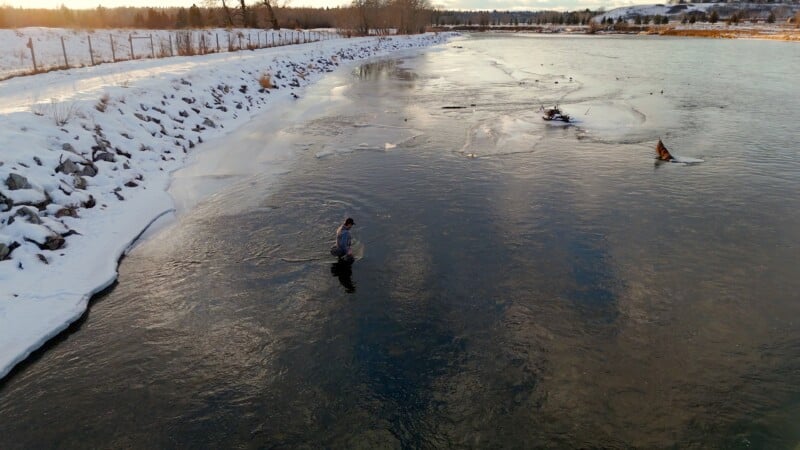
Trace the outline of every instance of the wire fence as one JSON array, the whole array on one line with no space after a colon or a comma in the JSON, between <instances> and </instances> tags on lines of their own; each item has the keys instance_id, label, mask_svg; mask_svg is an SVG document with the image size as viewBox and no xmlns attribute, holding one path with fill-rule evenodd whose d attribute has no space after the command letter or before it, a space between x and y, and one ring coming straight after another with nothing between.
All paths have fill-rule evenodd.
<instances>
[{"instance_id":1,"label":"wire fence","mask_svg":"<svg viewBox=\"0 0 800 450\"><path fill-rule=\"evenodd\" d=\"M189 56L257 49L322 41L341 37L338 33L325 30L228 30L186 30L168 31L164 30L123 32L79 32L64 30L60 33L54 30L33 29L29 34L19 31L14 32L19 49L11 49L10 57L0 58L0 79L49 71L140 59L151 59L178 56Z\"/></svg>"}]
</instances>

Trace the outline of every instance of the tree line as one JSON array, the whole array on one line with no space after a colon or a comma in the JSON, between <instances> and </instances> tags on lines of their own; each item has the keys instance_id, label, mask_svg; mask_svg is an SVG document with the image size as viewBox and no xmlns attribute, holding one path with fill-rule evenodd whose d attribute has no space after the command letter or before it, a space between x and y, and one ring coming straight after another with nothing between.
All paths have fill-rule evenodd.
<instances>
[{"instance_id":1,"label":"tree line","mask_svg":"<svg viewBox=\"0 0 800 450\"><path fill-rule=\"evenodd\" d=\"M276 0L211 0L202 0L201 5L195 4L188 8L176 7L155 8L131 7L80 9L71 9L63 5L56 9L39 9L0 7L0 28L18 28L34 26L68 28L110 28L177 29L216 27L230 27L272 29L283 28L297 29L320 28L336 28L357 34L398 32L404 34L423 32L429 26L464 25L473 26L551 24L586 25L596 13L589 10L566 12L550 11L528 12L469 11L449 11L431 8L429 0L353 0L350 5L331 8L295 8Z\"/></svg>"},{"instance_id":2,"label":"tree line","mask_svg":"<svg viewBox=\"0 0 800 450\"><path fill-rule=\"evenodd\" d=\"M108 8L101 6L91 9L71 9L64 5L56 9L13 8L8 6L0 6L0 28L44 27L93 29L100 28L178 29L224 27L271 29L287 28L291 29L332 28L344 29L353 34L365 34L370 31L393 30L405 34L423 32L431 19L431 9L427 0L354 0L351 5L332 8L293 8L277 0L204 0L201 5L193 4L190 8L176 7L155 8L151 7L122 7Z\"/></svg>"},{"instance_id":3,"label":"tree line","mask_svg":"<svg viewBox=\"0 0 800 450\"><path fill-rule=\"evenodd\" d=\"M440 26L451 26L486 27L502 25L518 26L529 25L545 25L549 24L560 25L588 25L592 17L600 13L586 9L582 11L510 11L432 11L432 24Z\"/></svg>"}]
</instances>

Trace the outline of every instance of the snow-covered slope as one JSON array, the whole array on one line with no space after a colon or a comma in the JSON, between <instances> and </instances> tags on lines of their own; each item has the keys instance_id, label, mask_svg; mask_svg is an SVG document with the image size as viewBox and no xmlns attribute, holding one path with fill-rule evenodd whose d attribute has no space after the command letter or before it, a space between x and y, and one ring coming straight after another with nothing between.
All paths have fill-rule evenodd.
<instances>
[{"instance_id":1,"label":"snow-covered slope","mask_svg":"<svg viewBox=\"0 0 800 450\"><path fill-rule=\"evenodd\" d=\"M787 4L743 3L721 3L696 3L674 4L649 4L635 5L616 8L594 17L593 20L597 22L606 20L610 18L615 21L621 18L631 21L638 16L642 17L659 15L668 17L672 20L679 20L682 15L694 13L708 12L715 9L722 11L735 11L744 10L756 13L761 12L765 18L772 9L781 8L787 10L786 14L791 15L800 8L800 6ZM728 14L722 14L723 18Z\"/></svg>"},{"instance_id":2,"label":"snow-covered slope","mask_svg":"<svg viewBox=\"0 0 800 450\"><path fill-rule=\"evenodd\" d=\"M654 15L668 16L674 14L685 13L693 11L705 11L717 4L713 3L698 3L696 4L686 4L684 8L675 9L676 5L659 4L639 5L628 6L616 8L594 17L593 20L597 21L606 20L610 18L615 21L620 18L631 20L638 16L656 16Z\"/></svg>"}]
</instances>

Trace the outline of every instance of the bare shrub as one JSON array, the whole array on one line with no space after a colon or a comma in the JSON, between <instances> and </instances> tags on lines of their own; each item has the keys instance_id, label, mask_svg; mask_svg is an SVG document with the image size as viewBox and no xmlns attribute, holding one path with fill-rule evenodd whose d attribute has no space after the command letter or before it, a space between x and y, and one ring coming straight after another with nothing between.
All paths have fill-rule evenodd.
<instances>
[{"instance_id":1,"label":"bare shrub","mask_svg":"<svg viewBox=\"0 0 800 450\"><path fill-rule=\"evenodd\" d=\"M99 111L100 112L105 112L107 108L108 104L110 100L110 97L108 93L105 93L100 99L98 103L95 105L95 109Z\"/></svg>"},{"instance_id":2,"label":"bare shrub","mask_svg":"<svg viewBox=\"0 0 800 450\"><path fill-rule=\"evenodd\" d=\"M271 76L269 74L265 73L260 76L259 80L258 81L261 87L265 89L270 89L274 87L274 86L271 80Z\"/></svg>"},{"instance_id":3,"label":"bare shrub","mask_svg":"<svg viewBox=\"0 0 800 450\"><path fill-rule=\"evenodd\" d=\"M54 123L58 126L64 126L77 114L77 108L74 102L65 103L59 102L55 99L51 99L50 104L42 103L33 105L32 110L33 113L39 116L47 116L53 119Z\"/></svg>"},{"instance_id":4,"label":"bare shrub","mask_svg":"<svg viewBox=\"0 0 800 450\"><path fill-rule=\"evenodd\" d=\"M171 43L169 39L159 38L158 45L157 56L161 58L172 56L172 52Z\"/></svg>"},{"instance_id":5,"label":"bare shrub","mask_svg":"<svg viewBox=\"0 0 800 450\"><path fill-rule=\"evenodd\" d=\"M183 56L191 56L197 54L192 42L192 31L178 31L175 36L176 40L177 54Z\"/></svg>"}]
</instances>

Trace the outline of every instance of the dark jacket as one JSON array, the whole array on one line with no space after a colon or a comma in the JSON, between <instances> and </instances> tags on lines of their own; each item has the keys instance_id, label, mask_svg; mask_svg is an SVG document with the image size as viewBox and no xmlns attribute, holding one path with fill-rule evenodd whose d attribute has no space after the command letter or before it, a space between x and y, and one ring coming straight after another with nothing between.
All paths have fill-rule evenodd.
<instances>
[{"instance_id":1,"label":"dark jacket","mask_svg":"<svg viewBox=\"0 0 800 450\"><path fill-rule=\"evenodd\" d=\"M347 254L351 248L352 242L352 238L349 230L342 225L337 230L336 240L336 244L342 256Z\"/></svg>"}]
</instances>

